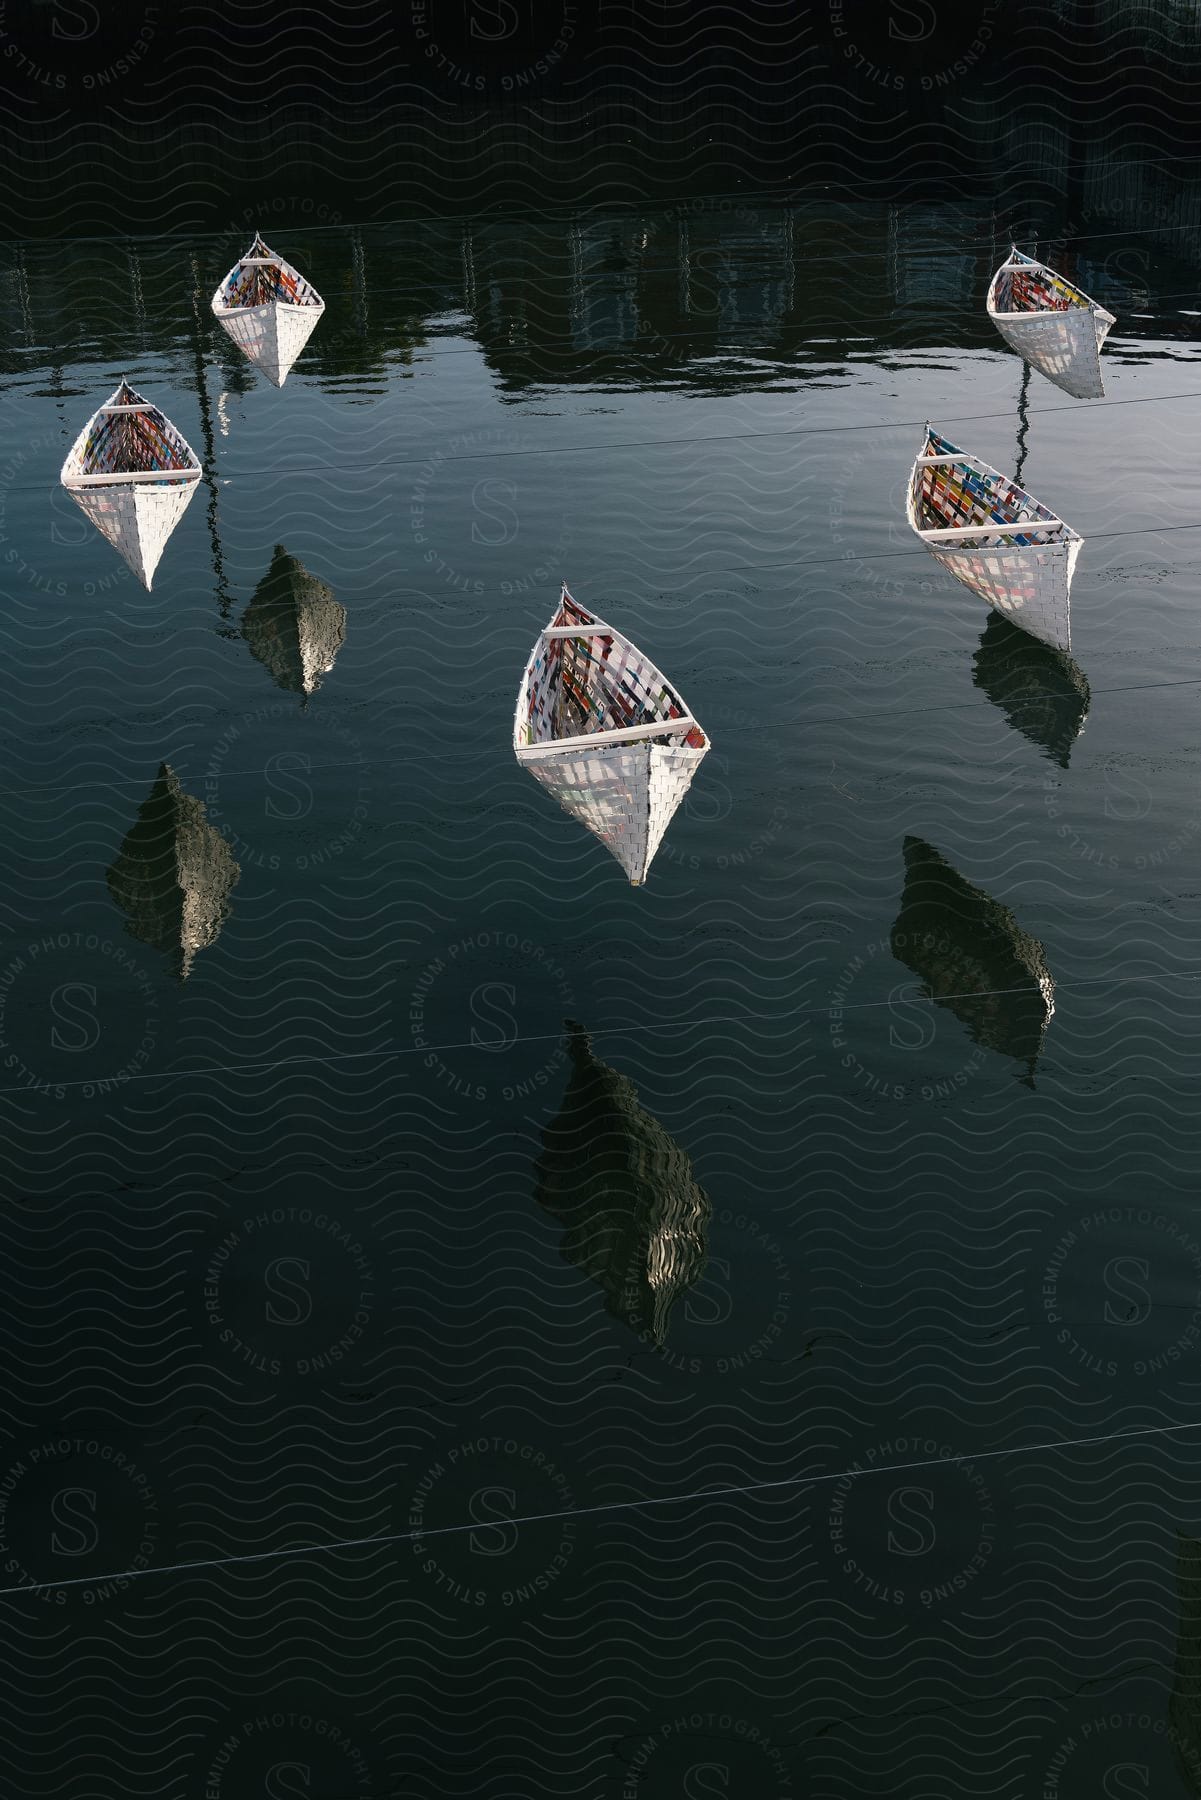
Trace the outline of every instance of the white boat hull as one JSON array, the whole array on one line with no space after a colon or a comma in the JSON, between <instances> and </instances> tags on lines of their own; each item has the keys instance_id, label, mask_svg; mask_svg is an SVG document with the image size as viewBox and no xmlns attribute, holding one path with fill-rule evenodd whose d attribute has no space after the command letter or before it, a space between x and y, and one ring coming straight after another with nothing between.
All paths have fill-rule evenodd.
<instances>
[{"instance_id":1,"label":"white boat hull","mask_svg":"<svg viewBox=\"0 0 1201 1800\"><path fill-rule=\"evenodd\" d=\"M1082 540L1076 538L1069 542L1037 547L955 548L926 545L945 570L987 602L997 612L1040 641L1070 655L1071 649L1070 620L1070 588Z\"/></svg>"},{"instance_id":2,"label":"white boat hull","mask_svg":"<svg viewBox=\"0 0 1201 1800\"><path fill-rule=\"evenodd\" d=\"M1075 398L1101 398L1104 394L1099 351L1115 321L1112 316L1098 308L1073 308L1067 311L990 314L999 333L1020 356L1065 392Z\"/></svg>"},{"instance_id":3,"label":"white boat hull","mask_svg":"<svg viewBox=\"0 0 1201 1800\"><path fill-rule=\"evenodd\" d=\"M95 486L83 489L68 487L68 492L91 522L115 548L147 590L170 537L196 491L197 481L165 484Z\"/></svg>"},{"instance_id":4,"label":"white boat hull","mask_svg":"<svg viewBox=\"0 0 1201 1800\"><path fill-rule=\"evenodd\" d=\"M276 301L249 308L214 308L217 319L233 341L256 367L277 387L282 386L323 314L324 306L295 306Z\"/></svg>"},{"instance_id":5,"label":"white boat hull","mask_svg":"<svg viewBox=\"0 0 1201 1800\"><path fill-rule=\"evenodd\" d=\"M645 743L603 746L585 751L527 754L521 758L525 767L568 813L595 834L619 862L633 885L642 885L672 818L684 797L707 750Z\"/></svg>"}]
</instances>

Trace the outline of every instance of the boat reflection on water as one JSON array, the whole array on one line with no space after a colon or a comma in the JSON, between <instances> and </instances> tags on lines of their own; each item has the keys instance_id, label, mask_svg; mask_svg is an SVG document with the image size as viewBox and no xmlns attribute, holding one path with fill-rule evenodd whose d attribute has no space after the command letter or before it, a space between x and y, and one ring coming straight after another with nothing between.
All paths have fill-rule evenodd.
<instances>
[{"instance_id":1,"label":"boat reflection on water","mask_svg":"<svg viewBox=\"0 0 1201 1800\"><path fill-rule=\"evenodd\" d=\"M542 1152L537 1164L537 1202L564 1226L561 1255L602 1287L608 1312L658 1348L666 1342L670 1310L679 1295L697 1281L706 1263L711 1201L696 1182L688 1155L641 1105L631 1081L593 1056L587 1033L577 1023L566 1021L572 1070L559 1114L544 1130Z\"/></svg>"},{"instance_id":2,"label":"boat reflection on water","mask_svg":"<svg viewBox=\"0 0 1201 1800\"><path fill-rule=\"evenodd\" d=\"M1174 1679L1168 1710L1170 1732L1178 1766L1191 1792L1201 1797L1201 1542L1183 1533L1177 1533L1177 1586L1179 1613Z\"/></svg>"},{"instance_id":3,"label":"boat reflection on water","mask_svg":"<svg viewBox=\"0 0 1201 1800\"><path fill-rule=\"evenodd\" d=\"M176 773L165 763L106 877L110 893L127 918L127 931L137 940L169 954L173 972L181 981L188 978L196 952L214 943L228 912L228 898L241 873L224 836L209 823L203 801L184 792Z\"/></svg>"},{"instance_id":4,"label":"boat reflection on water","mask_svg":"<svg viewBox=\"0 0 1201 1800\"><path fill-rule=\"evenodd\" d=\"M973 661L973 682L1005 715L1010 725L1066 770L1072 749L1085 727L1091 699L1087 677L1070 655L1038 641L993 611L983 633Z\"/></svg>"},{"instance_id":5,"label":"boat reflection on water","mask_svg":"<svg viewBox=\"0 0 1201 1800\"><path fill-rule=\"evenodd\" d=\"M347 614L330 589L281 546L276 545L270 567L256 589L242 620L241 631L253 654L283 690L301 695L304 702L320 686L320 677L330 672L345 638Z\"/></svg>"},{"instance_id":6,"label":"boat reflection on water","mask_svg":"<svg viewBox=\"0 0 1201 1800\"><path fill-rule=\"evenodd\" d=\"M891 953L922 981L927 996L950 1011L979 1046L1016 1059L1024 1068L1023 1082L1031 1086L1052 1012L1054 987L1041 943L1020 928L1010 910L961 876L933 847L914 836L904 840L905 880L901 908L890 937Z\"/></svg>"}]
</instances>

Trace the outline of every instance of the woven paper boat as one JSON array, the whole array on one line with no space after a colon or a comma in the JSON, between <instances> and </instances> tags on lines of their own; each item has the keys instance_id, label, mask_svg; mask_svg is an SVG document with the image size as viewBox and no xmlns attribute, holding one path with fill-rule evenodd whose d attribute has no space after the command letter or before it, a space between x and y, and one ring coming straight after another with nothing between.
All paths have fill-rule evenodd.
<instances>
[{"instance_id":1,"label":"woven paper boat","mask_svg":"<svg viewBox=\"0 0 1201 1800\"><path fill-rule=\"evenodd\" d=\"M1083 538L1008 477L959 449L928 426L922 447L913 466L907 499L907 517L916 534L946 570L1012 622L1054 648L1070 653L1070 586Z\"/></svg>"},{"instance_id":2,"label":"woven paper boat","mask_svg":"<svg viewBox=\"0 0 1201 1800\"><path fill-rule=\"evenodd\" d=\"M81 509L121 555L148 591L164 548L193 495L202 472L197 457L176 427L154 406L123 380L106 403L89 418L63 464L60 481Z\"/></svg>"},{"instance_id":3,"label":"woven paper boat","mask_svg":"<svg viewBox=\"0 0 1201 1800\"><path fill-rule=\"evenodd\" d=\"M1104 392L1100 366L1100 350L1116 318L1060 275L1013 247L1007 261L996 271L986 300L987 313L1002 336L1025 360L1070 395L1080 398L1101 398Z\"/></svg>"},{"instance_id":4,"label":"woven paper boat","mask_svg":"<svg viewBox=\"0 0 1201 1800\"><path fill-rule=\"evenodd\" d=\"M281 387L325 310L323 301L313 288L288 262L274 254L257 233L248 253L235 264L212 298L212 311L233 341L275 386Z\"/></svg>"},{"instance_id":5,"label":"woven paper boat","mask_svg":"<svg viewBox=\"0 0 1201 1800\"><path fill-rule=\"evenodd\" d=\"M669 824L710 744L681 698L651 661L621 634L579 605L563 586L559 608L535 644L521 681L514 721L514 747L517 758L563 807L594 833L622 865L633 886L641 885Z\"/></svg>"}]
</instances>

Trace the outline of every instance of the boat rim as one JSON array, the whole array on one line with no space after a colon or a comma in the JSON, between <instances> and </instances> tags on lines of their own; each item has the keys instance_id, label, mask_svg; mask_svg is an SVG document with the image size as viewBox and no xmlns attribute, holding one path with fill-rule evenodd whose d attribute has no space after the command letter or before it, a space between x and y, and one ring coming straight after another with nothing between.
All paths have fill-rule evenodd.
<instances>
[{"instance_id":1,"label":"boat rim","mask_svg":"<svg viewBox=\"0 0 1201 1800\"><path fill-rule=\"evenodd\" d=\"M992 307L988 308L991 318L1012 321L1024 321L1038 318L1062 316L1064 311L1089 312L1107 321L1111 324L1117 324L1116 316L1111 314L1097 302L1085 297L1084 302L1069 309L1038 308L1019 312L1002 312Z\"/></svg>"},{"instance_id":2,"label":"boat rim","mask_svg":"<svg viewBox=\"0 0 1201 1800\"><path fill-rule=\"evenodd\" d=\"M228 275L218 288L212 304L212 310L218 317L228 314L235 314L242 317L246 317L256 312L264 312L271 308L306 314L325 312L325 302L318 297L312 304L300 304L290 301L274 299L249 307L227 306L221 303L218 298L229 279Z\"/></svg>"}]
</instances>

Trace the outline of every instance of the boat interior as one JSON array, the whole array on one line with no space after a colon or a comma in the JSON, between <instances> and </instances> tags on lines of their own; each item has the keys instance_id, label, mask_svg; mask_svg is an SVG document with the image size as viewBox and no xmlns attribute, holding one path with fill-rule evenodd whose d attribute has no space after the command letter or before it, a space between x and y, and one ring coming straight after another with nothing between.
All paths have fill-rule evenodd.
<instances>
[{"instance_id":1,"label":"boat interior","mask_svg":"<svg viewBox=\"0 0 1201 1800\"><path fill-rule=\"evenodd\" d=\"M991 523L1008 525L1030 519L1032 528L1029 533L1009 533L1007 541L1018 547L1059 542L1069 531L1051 512L1008 479L979 465L932 432L922 454L927 457L945 459L917 466L913 493L915 522L919 531L962 530L978 525L985 529ZM1035 522L1041 518L1049 522L1040 530Z\"/></svg>"},{"instance_id":2,"label":"boat interior","mask_svg":"<svg viewBox=\"0 0 1201 1800\"><path fill-rule=\"evenodd\" d=\"M157 409L148 405L128 384L123 384L111 401L97 414L83 446L78 474L119 474L143 471L167 470L194 471L196 464L184 440ZM138 408L132 411L112 411L107 409L118 406Z\"/></svg>"},{"instance_id":3,"label":"boat interior","mask_svg":"<svg viewBox=\"0 0 1201 1800\"><path fill-rule=\"evenodd\" d=\"M527 696L529 729L528 742L534 743L622 730L685 717L686 708L652 663L631 644L602 625L566 596L551 629L579 626L579 635L543 638L531 665ZM679 733L666 734L664 740L701 750L708 745L704 732L695 725L683 739Z\"/></svg>"},{"instance_id":4,"label":"boat interior","mask_svg":"<svg viewBox=\"0 0 1201 1800\"><path fill-rule=\"evenodd\" d=\"M247 254L236 266L227 279L221 294L222 305L233 308L252 308L277 302L290 305L318 307L322 302L307 281L257 240Z\"/></svg>"},{"instance_id":5,"label":"boat interior","mask_svg":"<svg viewBox=\"0 0 1201 1800\"><path fill-rule=\"evenodd\" d=\"M1088 308L1088 298L1057 274L1036 263L1007 263L998 272L992 298L994 310L1000 314L1066 311L1076 308Z\"/></svg>"}]
</instances>

